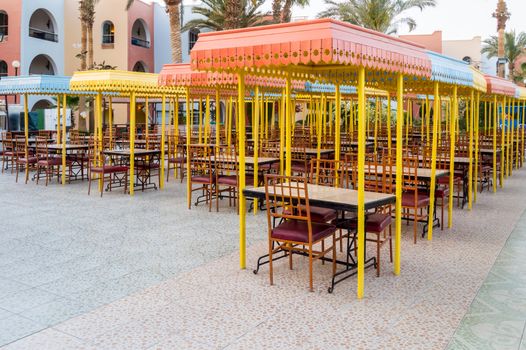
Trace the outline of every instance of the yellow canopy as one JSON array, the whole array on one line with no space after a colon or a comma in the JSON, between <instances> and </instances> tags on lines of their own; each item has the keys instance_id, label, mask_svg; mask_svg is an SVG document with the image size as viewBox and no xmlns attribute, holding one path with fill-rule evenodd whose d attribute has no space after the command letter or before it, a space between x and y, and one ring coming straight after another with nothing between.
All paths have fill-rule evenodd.
<instances>
[{"instance_id":1,"label":"yellow canopy","mask_svg":"<svg viewBox=\"0 0 526 350\"><path fill-rule=\"evenodd\" d=\"M484 93L487 93L487 83L483 73L479 71L479 70L472 66L470 66L473 72L473 80L474 88Z\"/></svg>"}]
</instances>

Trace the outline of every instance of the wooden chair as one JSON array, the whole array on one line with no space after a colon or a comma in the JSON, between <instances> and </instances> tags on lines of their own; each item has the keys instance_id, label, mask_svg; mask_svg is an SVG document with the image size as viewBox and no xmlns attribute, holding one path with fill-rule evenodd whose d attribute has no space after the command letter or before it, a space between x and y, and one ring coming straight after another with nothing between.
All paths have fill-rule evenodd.
<instances>
[{"instance_id":1,"label":"wooden chair","mask_svg":"<svg viewBox=\"0 0 526 350\"><path fill-rule=\"evenodd\" d=\"M121 185L124 181L124 193L127 193L128 175L129 167L121 164L115 165L109 163L108 160L102 152L102 146L99 141L98 148L95 144L96 141L91 138L89 141L88 156L88 195L90 195L91 187L91 183L93 179L102 180L102 184L99 188L101 197L103 196L104 188L104 184L108 182L108 188L111 192L112 184L118 181Z\"/></svg>"},{"instance_id":2,"label":"wooden chair","mask_svg":"<svg viewBox=\"0 0 526 350\"><path fill-rule=\"evenodd\" d=\"M313 292L313 262L332 252L332 273L336 273L336 262L335 235L336 227L330 224L313 222L311 218L307 179L303 177L287 177L269 174L264 177L268 230L269 270L270 285L273 285L273 255L280 252L288 253L290 270L293 266L292 256L295 251L308 255L309 261L309 290ZM332 237L332 244L323 245L323 249L316 249L319 243ZM281 223L276 226L272 225L276 220Z\"/></svg>"},{"instance_id":3,"label":"wooden chair","mask_svg":"<svg viewBox=\"0 0 526 350\"><path fill-rule=\"evenodd\" d=\"M2 135L2 173L9 168L9 164L11 169L11 174L15 167L15 161L16 157L15 150L15 141L11 132L4 132Z\"/></svg>"},{"instance_id":4,"label":"wooden chair","mask_svg":"<svg viewBox=\"0 0 526 350\"><path fill-rule=\"evenodd\" d=\"M239 173L238 164L235 146L216 146L214 159L215 173L216 207L217 212L218 211L219 199L223 192L227 192L230 206L232 205L232 199L235 208L237 202L239 186ZM248 186L254 186L254 176L246 174L245 183Z\"/></svg>"},{"instance_id":5,"label":"wooden chair","mask_svg":"<svg viewBox=\"0 0 526 350\"><path fill-rule=\"evenodd\" d=\"M44 136L36 136L36 155L38 159L37 162L37 179L36 184L38 185L40 177L41 171L44 170L46 181L45 185L48 186L49 180L53 178L56 169L57 181L60 179L59 174L60 167L62 163L61 157L58 157L49 153L48 146L48 138Z\"/></svg>"},{"instance_id":6,"label":"wooden chair","mask_svg":"<svg viewBox=\"0 0 526 350\"><path fill-rule=\"evenodd\" d=\"M214 168L211 161L212 150L210 147L203 145L197 145L190 145L188 157L190 157L190 169L188 169L188 175L190 178L190 192L198 191L202 191L202 195L205 199L205 202L209 204L209 211L211 211L212 201L215 194L215 183ZM191 209L191 197L190 195L188 205L189 209ZM200 185L196 188L193 188L194 184ZM197 205L200 201L199 197L195 204Z\"/></svg>"},{"instance_id":7,"label":"wooden chair","mask_svg":"<svg viewBox=\"0 0 526 350\"><path fill-rule=\"evenodd\" d=\"M171 134L168 136L167 169L167 183L169 180L170 172L172 168L174 171L174 178L177 178L177 173L179 173L181 183L183 182L186 164L186 145L179 142L181 141L175 134Z\"/></svg>"},{"instance_id":8,"label":"wooden chair","mask_svg":"<svg viewBox=\"0 0 526 350\"><path fill-rule=\"evenodd\" d=\"M427 219L430 202L429 194L423 192L419 185L418 174L419 160L417 155L409 156L411 155L406 155L403 159L403 174L404 178L403 183L402 204L403 216L408 222L412 217L414 226L414 242L416 245L417 237L417 230L418 222ZM427 210L425 214L423 213L424 209Z\"/></svg>"},{"instance_id":9,"label":"wooden chair","mask_svg":"<svg viewBox=\"0 0 526 350\"><path fill-rule=\"evenodd\" d=\"M14 152L16 159L16 182L18 182L19 172L28 168L25 175L25 184L27 184L29 177L29 168L36 168L37 161L38 161L37 157L30 155L26 147L25 137L17 137L15 143L15 152Z\"/></svg>"}]
</instances>

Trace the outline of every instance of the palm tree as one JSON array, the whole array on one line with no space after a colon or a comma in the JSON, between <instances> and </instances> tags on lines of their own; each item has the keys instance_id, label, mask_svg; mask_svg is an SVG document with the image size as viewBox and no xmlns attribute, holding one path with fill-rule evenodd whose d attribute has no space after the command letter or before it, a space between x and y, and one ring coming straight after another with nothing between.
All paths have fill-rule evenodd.
<instances>
[{"instance_id":1,"label":"palm tree","mask_svg":"<svg viewBox=\"0 0 526 350\"><path fill-rule=\"evenodd\" d=\"M284 2L281 0L273 0L272 6L273 22L276 23L285 23L291 21L292 11L292 7L295 5L302 7L309 5L309 0L284 0ZM282 4L283 3L283 7Z\"/></svg>"},{"instance_id":2,"label":"palm tree","mask_svg":"<svg viewBox=\"0 0 526 350\"><path fill-rule=\"evenodd\" d=\"M367 28L389 34L396 34L400 25L408 25L410 32L416 28L416 21L410 17L402 17L405 12L411 9L416 8L420 9L421 11L427 7L432 7L436 6L437 0L347 0L343 2L338 2L335 0L324 0L328 6L328 9L318 14L320 18L326 17L338 19L344 21Z\"/></svg>"},{"instance_id":3,"label":"palm tree","mask_svg":"<svg viewBox=\"0 0 526 350\"><path fill-rule=\"evenodd\" d=\"M182 63L181 33L181 29L180 8L183 0L164 0L166 7L166 11L169 15L170 31L170 41L172 52L172 59L173 63ZM127 0L126 11L133 5L134 1L135 0Z\"/></svg>"},{"instance_id":4,"label":"palm tree","mask_svg":"<svg viewBox=\"0 0 526 350\"><path fill-rule=\"evenodd\" d=\"M90 69L93 65L94 58L93 47L93 28L95 17L95 6L99 0L79 0L79 17L81 25L81 51L80 55L76 55L81 59L81 70Z\"/></svg>"},{"instance_id":5,"label":"palm tree","mask_svg":"<svg viewBox=\"0 0 526 350\"><path fill-rule=\"evenodd\" d=\"M526 52L526 33L522 32L517 34L515 31L505 32L504 48L505 46L505 57L509 63L508 70L509 68L509 76L511 80L515 80L517 77L515 63L520 56ZM482 42L486 45L482 48L481 53L486 54L489 58L498 57L498 36L492 36Z\"/></svg>"},{"instance_id":6,"label":"palm tree","mask_svg":"<svg viewBox=\"0 0 526 350\"><path fill-rule=\"evenodd\" d=\"M266 14L260 12L259 9L263 4L265 0L259 0L254 3L252 0L202 0L203 6L197 6L192 9L193 13L201 15L202 18L198 18L190 21L181 29L184 31L192 28L203 29L208 29L218 31L228 29L243 28L268 24L271 22L264 18ZM227 8L230 2L239 2L239 6L232 5L229 11L232 12L232 18L236 18L228 23L227 15L230 17L227 12Z\"/></svg>"}]
</instances>

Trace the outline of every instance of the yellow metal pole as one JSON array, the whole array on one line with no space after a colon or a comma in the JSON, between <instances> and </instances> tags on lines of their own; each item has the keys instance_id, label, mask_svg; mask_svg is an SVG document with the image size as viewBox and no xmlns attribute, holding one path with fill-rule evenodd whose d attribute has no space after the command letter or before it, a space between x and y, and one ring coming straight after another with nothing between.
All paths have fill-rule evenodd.
<instances>
[{"instance_id":1,"label":"yellow metal pole","mask_svg":"<svg viewBox=\"0 0 526 350\"><path fill-rule=\"evenodd\" d=\"M340 85L336 83L335 90L335 140L334 138L335 144L335 160L338 161L340 160L341 152L341 100ZM338 188L339 180L338 175L336 178L336 185Z\"/></svg>"},{"instance_id":2,"label":"yellow metal pole","mask_svg":"<svg viewBox=\"0 0 526 350\"><path fill-rule=\"evenodd\" d=\"M374 149L376 152L377 148L378 128L379 118L380 118L379 103L379 99L377 96L375 99L375 112L374 131Z\"/></svg>"},{"instance_id":3,"label":"yellow metal pole","mask_svg":"<svg viewBox=\"0 0 526 350\"><path fill-rule=\"evenodd\" d=\"M210 127L210 97L207 93L206 99L205 116L204 136L204 143L207 144L209 143Z\"/></svg>"},{"instance_id":4,"label":"yellow metal pole","mask_svg":"<svg viewBox=\"0 0 526 350\"><path fill-rule=\"evenodd\" d=\"M66 181L66 127L66 107L67 101L65 93L62 97L62 130L62 138L61 142L62 144L62 155L61 153L62 159L62 185L65 185Z\"/></svg>"},{"instance_id":5,"label":"yellow metal pole","mask_svg":"<svg viewBox=\"0 0 526 350\"><path fill-rule=\"evenodd\" d=\"M450 110L450 118L451 118L449 126L450 126L450 161L449 188L449 192L448 215L448 228L452 228L453 218L453 205L454 183L454 176L455 148L455 120L458 116L458 87L455 85L453 88L453 99L451 103Z\"/></svg>"},{"instance_id":6,"label":"yellow metal pole","mask_svg":"<svg viewBox=\"0 0 526 350\"><path fill-rule=\"evenodd\" d=\"M513 144L514 122L514 100L510 99L509 109L510 111L510 122L508 123L509 129L508 127L507 142L507 155L508 163L507 170L508 176L512 176L513 160Z\"/></svg>"},{"instance_id":7,"label":"yellow metal pole","mask_svg":"<svg viewBox=\"0 0 526 350\"><path fill-rule=\"evenodd\" d=\"M405 115L406 120L405 121L405 142L407 148L409 137L409 127L410 121L409 102L409 98L407 101L407 111Z\"/></svg>"},{"instance_id":8,"label":"yellow metal pole","mask_svg":"<svg viewBox=\"0 0 526 350\"><path fill-rule=\"evenodd\" d=\"M28 112L29 114L28 105L28 94L24 94L24 125L25 145L25 158L27 159L29 158L28 151L28 146L29 130L28 126L29 118ZM26 164L25 169L25 178L28 179L29 173L29 164Z\"/></svg>"},{"instance_id":9,"label":"yellow metal pole","mask_svg":"<svg viewBox=\"0 0 526 350\"><path fill-rule=\"evenodd\" d=\"M149 136L149 100L147 96L145 98L145 133L147 139Z\"/></svg>"},{"instance_id":10,"label":"yellow metal pole","mask_svg":"<svg viewBox=\"0 0 526 350\"><path fill-rule=\"evenodd\" d=\"M439 83L434 81L434 107L433 126L432 145L431 168L430 196L430 200L428 218L428 230L427 239L432 241L434 219L435 199L436 177L436 160L438 137L438 125L440 122L440 106Z\"/></svg>"},{"instance_id":11,"label":"yellow metal pole","mask_svg":"<svg viewBox=\"0 0 526 350\"><path fill-rule=\"evenodd\" d=\"M165 166L165 145L166 139L165 141L166 129L166 96L164 93L162 96L162 102L161 125L161 150L160 173L160 183L159 185L160 189L164 189L164 182L165 176L164 178Z\"/></svg>"},{"instance_id":12,"label":"yellow metal pole","mask_svg":"<svg viewBox=\"0 0 526 350\"><path fill-rule=\"evenodd\" d=\"M286 176L291 176L292 170L291 168L292 164L292 131L293 133L292 126L292 122L291 118L293 117L292 105L291 100L291 81L290 74L287 74L285 92L286 96L285 117L286 146Z\"/></svg>"},{"instance_id":13,"label":"yellow metal pole","mask_svg":"<svg viewBox=\"0 0 526 350\"><path fill-rule=\"evenodd\" d=\"M401 234L402 230L401 226L402 218L402 196L403 166L402 159L403 137L403 86L404 86L402 73L398 73L397 78L397 103L396 126L396 187L395 192L396 196L395 215L395 243L394 266L394 271L395 275L399 275L401 270Z\"/></svg>"},{"instance_id":14,"label":"yellow metal pole","mask_svg":"<svg viewBox=\"0 0 526 350\"><path fill-rule=\"evenodd\" d=\"M525 158L524 154L525 148L525 115L526 101L523 101L521 111L521 148L520 152L521 156L521 166L522 168L523 164Z\"/></svg>"},{"instance_id":15,"label":"yellow metal pole","mask_svg":"<svg viewBox=\"0 0 526 350\"><path fill-rule=\"evenodd\" d=\"M496 193L497 189L497 130L498 110L498 104L497 97L498 96L494 95L493 106L493 192Z\"/></svg>"},{"instance_id":16,"label":"yellow metal pole","mask_svg":"<svg viewBox=\"0 0 526 350\"><path fill-rule=\"evenodd\" d=\"M99 92L96 97L95 102L95 127L97 130L97 143L100 147L97 157L99 158L99 166L103 166L102 165L104 161L103 156L104 145L103 141L102 122L102 93ZM100 175L98 183L99 191L103 191L104 182L103 179L103 175Z\"/></svg>"},{"instance_id":17,"label":"yellow metal pole","mask_svg":"<svg viewBox=\"0 0 526 350\"><path fill-rule=\"evenodd\" d=\"M279 108L279 116L280 146L280 175L283 175L285 170L284 147L285 149L285 110L286 90L282 88L282 97L281 102Z\"/></svg>"},{"instance_id":18,"label":"yellow metal pole","mask_svg":"<svg viewBox=\"0 0 526 350\"><path fill-rule=\"evenodd\" d=\"M135 136L136 130L136 95L133 90L130 94L130 131L129 135L130 139L129 141L130 155L129 164L130 162L129 177L130 175L129 183L129 187L130 195L134 195L134 190L135 170L134 166L135 160L135 142L136 134Z\"/></svg>"},{"instance_id":19,"label":"yellow metal pole","mask_svg":"<svg viewBox=\"0 0 526 350\"><path fill-rule=\"evenodd\" d=\"M365 133L366 113L365 82L365 67L359 67L358 78L358 172L358 209L357 213L358 217L357 246L358 250L357 275L357 296L360 300L364 295L364 273L365 241L365 223L364 188L365 174L364 170L365 164L365 141L366 137Z\"/></svg>"},{"instance_id":20,"label":"yellow metal pole","mask_svg":"<svg viewBox=\"0 0 526 350\"><path fill-rule=\"evenodd\" d=\"M426 105L426 144L429 148L430 138L430 108L429 97L426 93L425 105Z\"/></svg>"},{"instance_id":21,"label":"yellow metal pole","mask_svg":"<svg viewBox=\"0 0 526 350\"><path fill-rule=\"evenodd\" d=\"M520 122L520 101L516 99L517 112L516 110L515 116L515 120L517 124L517 126L515 126L515 121L514 124L514 131L515 129L514 136L513 141L514 141L512 145L515 147L514 159L516 159L514 169L518 169L519 167L519 140L520 132L519 128ZM515 113L515 108L514 111Z\"/></svg>"},{"instance_id":22,"label":"yellow metal pole","mask_svg":"<svg viewBox=\"0 0 526 350\"><path fill-rule=\"evenodd\" d=\"M472 201L473 169L473 129L474 107L474 90L471 90L470 101L469 99L470 105L468 117L469 133L469 140L468 155L469 159L468 180L468 209L471 210L472 208Z\"/></svg>"},{"instance_id":23,"label":"yellow metal pole","mask_svg":"<svg viewBox=\"0 0 526 350\"><path fill-rule=\"evenodd\" d=\"M255 86L254 97L255 102L254 106L255 108L253 112L254 116L254 128L253 132L254 150L254 164L253 168L254 174L254 187L257 187L258 171L259 171L258 166L259 144L260 131L259 128L260 119L259 88L258 86ZM257 215L258 202L256 198L254 201L254 215Z\"/></svg>"},{"instance_id":24,"label":"yellow metal pole","mask_svg":"<svg viewBox=\"0 0 526 350\"><path fill-rule=\"evenodd\" d=\"M220 87L216 86L215 91L215 140L216 138L215 144L218 145L220 144L220 133L221 125L220 127L221 115L221 105L219 93L219 88Z\"/></svg>"},{"instance_id":25,"label":"yellow metal pole","mask_svg":"<svg viewBox=\"0 0 526 350\"><path fill-rule=\"evenodd\" d=\"M190 100L190 89L188 86L185 91L185 98L186 120L186 152L187 156L186 158L187 180L187 203L189 210L191 207L192 194L191 185L191 178L192 174L190 172L190 165L191 157L190 153L191 131L191 121L193 117L193 104Z\"/></svg>"},{"instance_id":26,"label":"yellow metal pole","mask_svg":"<svg viewBox=\"0 0 526 350\"><path fill-rule=\"evenodd\" d=\"M246 266L246 206L245 197L243 192L245 188L245 131L245 89L244 72L238 72L238 123L239 127L238 136L239 160L239 206L240 234L239 238L240 242L240 268L245 270Z\"/></svg>"},{"instance_id":27,"label":"yellow metal pole","mask_svg":"<svg viewBox=\"0 0 526 350\"><path fill-rule=\"evenodd\" d=\"M392 142L391 127L391 97L389 93L387 95L387 116L386 120L387 134L387 140L388 154L391 155Z\"/></svg>"},{"instance_id":28,"label":"yellow metal pole","mask_svg":"<svg viewBox=\"0 0 526 350\"><path fill-rule=\"evenodd\" d=\"M322 106L324 99L324 95L322 95L322 96L318 103L317 116L316 122L317 124L317 129L316 127L317 135L317 159L321 159L321 152L322 132Z\"/></svg>"},{"instance_id":29,"label":"yellow metal pole","mask_svg":"<svg viewBox=\"0 0 526 350\"><path fill-rule=\"evenodd\" d=\"M202 97L200 97L199 100L199 105L198 109L199 111L198 130L198 139L200 144L204 143L203 142L203 137L202 139L203 134L202 125L203 127L202 114Z\"/></svg>"},{"instance_id":30,"label":"yellow metal pole","mask_svg":"<svg viewBox=\"0 0 526 350\"><path fill-rule=\"evenodd\" d=\"M112 102L112 98L110 95L109 100L109 104L108 117L109 131L110 143L111 145L111 140L113 140L113 132L112 128L113 124L113 115Z\"/></svg>"},{"instance_id":31,"label":"yellow metal pole","mask_svg":"<svg viewBox=\"0 0 526 350\"><path fill-rule=\"evenodd\" d=\"M173 110L174 126L174 130L176 138L176 142L179 142L179 97L180 96L176 95L175 100L173 104L174 108Z\"/></svg>"},{"instance_id":32,"label":"yellow metal pole","mask_svg":"<svg viewBox=\"0 0 526 350\"><path fill-rule=\"evenodd\" d=\"M479 127L480 105L480 92L477 92L476 101L475 113L474 118L474 144L475 152L474 156L475 160L474 165L474 183L473 200L475 204L477 200L478 184L478 178L479 146Z\"/></svg>"},{"instance_id":33,"label":"yellow metal pole","mask_svg":"<svg viewBox=\"0 0 526 350\"><path fill-rule=\"evenodd\" d=\"M57 100L57 112L56 135L56 144L60 144L61 140L61 96L59 95L58 94L56 98Z\"/></svg>"},{"instance_id":34,"label":"yellow metal pole","mask_svg":"<svg viewBox=\"0 0 526 350\"><path fill-rule=\"evenodd\" d=\"M500 158L501 162L500 181L499 185L500 185L501 189L503 187L505 168L505 149L504 145L505 139L505 132L506 110L505 112L506 104L506 97L503 98L501 113L501 154Z\"/></svg>"}]
</instances>

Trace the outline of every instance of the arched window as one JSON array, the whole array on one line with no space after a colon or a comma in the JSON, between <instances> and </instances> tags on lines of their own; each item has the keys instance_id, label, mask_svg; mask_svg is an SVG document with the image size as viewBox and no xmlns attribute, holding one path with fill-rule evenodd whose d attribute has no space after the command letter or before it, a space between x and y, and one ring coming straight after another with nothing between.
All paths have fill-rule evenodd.
<instances>
[{"instance_id":1,"label":"arched window","mask_svg":"<svg viewBox=\"0 0 526 350\"><path fill-rule=\"evenodd\" d=\"M198 40L198 36L200 32L199 29L195 28L191 28L189 31L188 36L189 34L189 53L197 41Z\"/></svg>"},{"instance_id":2,"label":"arched window","mask_svg":"<svg viewBox=\"0 0 526 350\"><path fill-rule=\"evenodd\" d=\"M464 56L462 60L467 63L470 64L472 63L472 60L470 56Z\"/></svg>"},{"instance_id":3,"label":"arched window","mask_svg":"<svg viewBox=\"0 0 526 350\"><path fill-rule=\"evenodd\" d=\"M103 31L102 43L105 44L114 44L115 32L114 24L110 21L105 21L103 24L103 28L102 33Z\"/></svg>"},{"instance_id":4,"label":"arched window","mask_svg":"<svg viewBox=\"0 0 526 350\"><path fill-rule=\"evenodd\" d=\"M0 11L0 37L9 35L8 34L8 16L6 12L1 10Z\"/></svg>"},{"instance_id":5,"label":"arched window","mask_svg":"<svg viewBox=\"0 0 526 350\"><path fill-rule=\"evenodd\" d=\"M0 60L0 77L4 77L8 75L8 66L6 62L2 60Z\"/></svg>"},{"instance_id":6,"label":"arched window","mask_svg":"<svg viewBox=\"0 0 526 350\"><path fill-rule=\"evenodd\" d=\"M36 56L31 62L29 69L29 75L56 75L56 69L55 64L49 56L41 54Z\"/></svg>"}]
</instances>

